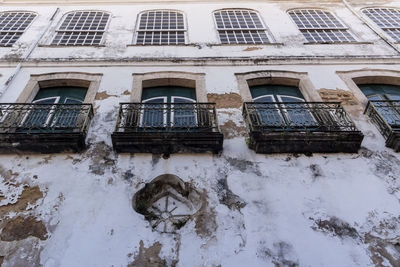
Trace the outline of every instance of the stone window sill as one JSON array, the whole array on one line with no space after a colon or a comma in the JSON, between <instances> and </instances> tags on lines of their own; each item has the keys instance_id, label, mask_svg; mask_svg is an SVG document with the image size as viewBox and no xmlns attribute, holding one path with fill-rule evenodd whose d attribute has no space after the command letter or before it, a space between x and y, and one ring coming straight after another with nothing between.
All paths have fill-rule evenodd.
<instances>
[{"instance_id":1,"label":"stone window sill","mask_svg":"<svg viewBox=\"0 0 400 267\"><path fill-rule=\"evenodd\" d=\"M205 45L210 47L219 46L243 46L247 47L252 46L260 47L267 46L282 46L285 44L281 43L264 43L262 44L207 44Z\"/></svg>"},{"instance_id":2,"label":"stone window sill","mask_svg":"<svg viewBox=\"0 0 400 267\"><path fill-rule=\"evenodd\" d=\"M103 44L99 45L53 45L41 44L39 45L38 46L38 47L42 47L55 48L73 48L77 47L75 48L88 47L95 47L93 48L101 47L105 47L107 46Z\"/></svg>"},{"instance_id":3,"label":"stone window sill","mask_svg":"<svg viewBox=\"0 0 400 267\"><path fill-rule=\"evenodd\" d=\"M371 44L375 44L372 42L307 42L302 44L307 45L356 45Z\"/></svg>"}]
</instances>

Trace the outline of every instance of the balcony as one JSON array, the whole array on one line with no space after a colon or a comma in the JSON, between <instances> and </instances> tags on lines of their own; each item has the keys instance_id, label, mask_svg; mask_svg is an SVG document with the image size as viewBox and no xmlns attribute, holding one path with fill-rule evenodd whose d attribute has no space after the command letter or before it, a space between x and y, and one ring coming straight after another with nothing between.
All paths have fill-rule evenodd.
<instances>
[{"instance_id":1,"label":"balcony","mask_svg":"<svg viewBox=\"0 0 400 267\"><path fill-rule=\"evenodd\" d=\"M252 102L250 103L245 103L243 109L244 118L249 128L249 147L259 153L303 153L307 154L314 153L329 153L342 152L353 153L357 152L360 147L363 137L362 133L358 130L351 119L339 103L315 102L284 102L264 103Z\"/></svg>"},{"instance_id":2,"label":"balcony","mask_svg":"<svg viewBox=\"0 0 400 267\"><path fill-rule=\"evenodd\" d=\"M141 153L168 154L182 152L210 152L217 153L222 150L223 141L223 137L218 128L215 104L211 103L121 103L120 107L115 131L112 135L113 146L117 152L126 153Z\"/></svg>"},{"instance_id":3,"label":"balcony","mask_svg":"<svg viewBox=\"0 0 400 267\"><path fill-rule=\"evenodd\" d=\"M42 153L77 152L81 151L86 148L85 140L91 118L93 117L93 110L91 104L5 104L0 104L0 153L25 153L23 152Z\"/></svg>"},{"instance_id":4,"label":"balcony","mask_svg":"<svg viewBox=\"0 0 400 267\"><path fill-rule=\"evenodd\" d=\"M381 133L386 139L386 146L394 149L396 152L400 152L400 99L395 101L369 101L365 113L370 117L372 121L377 127Z\"/></svg>"}]
</instances>

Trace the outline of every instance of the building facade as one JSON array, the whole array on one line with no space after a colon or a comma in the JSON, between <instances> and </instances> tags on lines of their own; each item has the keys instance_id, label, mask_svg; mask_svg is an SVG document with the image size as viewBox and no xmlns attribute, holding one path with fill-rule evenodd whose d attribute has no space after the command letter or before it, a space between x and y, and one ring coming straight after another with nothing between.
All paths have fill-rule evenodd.
<instances>
[{"instance_id":1,"label":"building facade","mask_svg":"<svg viewBox=\"0 0 400 267\"><path fill-rule=\"evenodd\" d=\"M0 266L400 266L400 1L277 1L164 0L152 1L126 0L112 1L0 0Z\"/></svg>"}]
</instances>

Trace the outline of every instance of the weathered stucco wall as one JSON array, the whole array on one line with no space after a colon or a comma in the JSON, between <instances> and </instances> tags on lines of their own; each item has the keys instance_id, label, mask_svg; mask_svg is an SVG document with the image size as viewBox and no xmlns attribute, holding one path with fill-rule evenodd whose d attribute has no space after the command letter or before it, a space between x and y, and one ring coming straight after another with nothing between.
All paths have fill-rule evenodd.
<instances>
[{"instance_id":1,"label":"weathered stucco wall","mask_svg":"<svg viewBox=\"0 0 400 267\"><path fill-rule=\"evenodd\" d=\"M151 4L105 5L58 5L14 6L7 5L0 7L0 11L7 10L28 10L41 14L29 28L29 32L23 36L15 47L3 49L0 53L2 59L16 59L21 56L29 45L40 36L58 7L59 10L54 19L49 30L40 41L40 47L35 50L31 57L46 60L53 58L105 58L109 59L134 57L139 58L200 57L223 57L228 55L232 57L298 56L384 56L397 55L396 51L388 45L339 1L326 1L314 6L309 2L291 1L277 2L242 1L228 3L224 2L202 2L172 3L164 4L155 2ZM243 8L256 10L268 28L276 45L242 45L234 46L218 45L218 38L212 12L224 8ZM67 48L49 47L54 32L65 14L75 10L103 10L111 13L111 20L104 39L104 46L96 47L73 47ZM137 18L140 12L155 9L172 9L184 12L188 28L187 34L188 40L188 46L132 46L136 27ZM304 7L309 8L310 6L325 9L331 11L346 25L351 29L357 40L357 44L349 44L327 45L315 44L303 45L306 41L286 12L291 9ZM397 6L398 2L384 2L381 6Z\"/></svg>"},{"instance_id":2,"label":"weathered stucco wall","mask_svg":"<svg viewBox=\"0 0 400 267\"><path fill-rule=\"evenodd\" d=\"M88 149L80 154L12 154L0 155L0 265L5 266L283 266L400 266L400 155L385 147L385 140L363 112L364 105L337 73L367 69L400 71L396 52L381 40L339 2L325 1L317 6L332 9L363 40L373 44L341 45L305 45L299 33L285 13L287 9L302 6L313 6L312 2L283 1L193 3L96 5L95 9L111 11L113 16L106 38L105 47L57 48L42 46L36 49L0 98L1 102L15 102L29 81L30 75L60 72L75 72L103 74L94 103L95 114L87 137ZM294 154L263 155L255 153L247 147L247 128L243 121L238 84L235 74L254 71L288 71L305 73L323 100L343 100L346 108L365 137L358 154L316 154L309 156ZM169 156L145 154L118 154L113 151L110 135L114 130L119 103L130 101L134 73L166 72L203 73L208 100L218 102L218 118L221 129L225 135L224 148L222 154L174 154ZM201 196L202 206L176 234L168 234L154 231L147 220L132 208L132 196L157 176L172 173L197 190ZM258 46L256 50L245 46L206 46L217 41L211 14L214 9L244 6L258 10L274 36L283 46ZM166 8L184 10L189 24L189 40L200 46L168 47L127 47L133 37L136 16L141 10ZM15 6L8 4L0 6L1 10L31 10L41 14L20 41L21 46L1 49L0 83L4 84L12 73L16 64L8 59L20 55L41 30L56 9L57 5ZM53 27L67 11L79 9L93 9L93 6L71 5L61 5ZM385 2L376 5L400 6L399 2ZM258 61L269 56L283 56L278 59ZM205 57L203 61L191 61L186 58ZM284 56L307 56L300 60ZM361 56L358 60L341 56ZM232 57L251 57L238 61ZM170 56L181 60L168 61Z\"/></svg>"}]
</instances>

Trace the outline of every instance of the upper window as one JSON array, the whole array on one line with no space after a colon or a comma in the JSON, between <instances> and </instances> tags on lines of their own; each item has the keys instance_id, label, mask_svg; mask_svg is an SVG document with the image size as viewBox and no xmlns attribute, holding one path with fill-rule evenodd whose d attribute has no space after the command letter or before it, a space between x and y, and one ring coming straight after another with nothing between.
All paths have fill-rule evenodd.
<instances>
[{"instance_id":1,"label":"upper window","mask_svg":"<svg viewBox=\"0 0 400 267\"><path fill-rule=\"evenodd\" d=\"M223 44L257 44L270 43L266 32L266 28L263 24L257 12L249 10L229 9L231 10L222 10L214 12L214 16L218 33L219 33L220 42Z\"/></svg>"},{"instance_id":2,"label":"upper window","mask_svg":"<svg viewBox=\"0 0 400 267\"><path fill-rule=\"evenodd\" d=\"M55 36L51 44L53 45L66 46L100 45L109 20L110 15L108 13L97 11L76 11L78 12L73 12L66 15L64 20L58 28Z\"/></svg>"},{"instance_id":3,"label":"upper window","mask_svg":"<svg viewBox=\"0 0 400 267\"><path fill-rule=\"evenodd\" d=\"M294 21L309 43L334 43L355 42L356 40L349 31L349 29L336 18L332 13L321 10L315 9L298 9L289 11L288 13Z\"/></svg>"},{"instance_id":4,"label":"upper window","mask_svg":"<svg viewBox=\"0 0 400 267\"><path fill-rule=\"evenodd\" d=\"M29 12L0 12L0 46L5 47L10 47L16 42L26 29L31 23L36 16L36 14Z\"/></svg>"},{"instance_id":5,"label":"upper window","mask_svg":"<svg viewBox=\"0 0 400 267\"><path fill-rule=\"evenodd\" d=\"M186 24L185 25L184 15L181 13L176 11L160 10L155 10L153 11L148 11L141 13L138 25L136 37L136 44L141 45L172 45L185 44Z\"/></svg>"},{"instance_id":6,"label":"upper window","mask_svg":"<svg viewBox=\"0 0 400 267\"><path fill-rule=\"evenodd\" d=\"M392 38L396 41L400 41L400 10L391 8L369 8L362 11L362 12L375 23L383 30Z\"/></svg>"}]
</instances>

